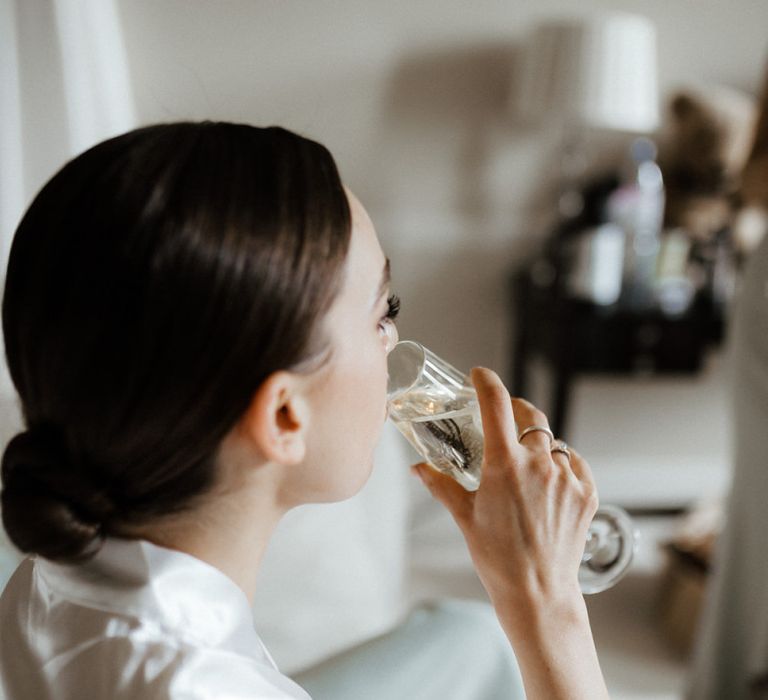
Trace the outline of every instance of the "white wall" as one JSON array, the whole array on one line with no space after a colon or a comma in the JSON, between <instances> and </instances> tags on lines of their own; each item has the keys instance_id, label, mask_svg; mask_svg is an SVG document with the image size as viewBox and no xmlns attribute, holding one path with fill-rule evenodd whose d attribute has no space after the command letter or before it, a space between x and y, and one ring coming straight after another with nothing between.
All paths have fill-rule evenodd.
<instances>
[{"instance_id":1,"label":"white wall","mask_svg":"<svg viewBox=\"0 0 768 700\"><path fill-rule=\"evenodd\" d=\"M514 63L525 34L540 18L613 9L643 13L657 24L662 92L690 83L721 83L756 92L768 54L768 4L763 0L694 0L598 1L447 0L370 2L339 0L334 2L260 1L122 0L121 6L140 119L147 121L193 118L217 118L286 125L326 144L336 156L344 178L369 209L394 268L394 286L404 299L400 334L422 340L461 368L481 363L507 372L509 327L506 285L508 270L542 233L541 195L553 146L540 131L514 124L505 107ZM723 362L714 362L702 377L671 382L581 381L575 394L572 439L591 458L605 500L664 506L721 491L727 483L729 429Z\"/></svg>"},{"instance_id":2,"label":"white wall","mask_svg":"<svg viewBox=\"0 0 768 700\"><path fill-rule=\"evenodd\" d=\"M655 21L658 33L662 90L693 82L720 82L756 91L767 56L768 3L763 0L625 0L621 2L544 0L529 4L520 0L388 0L118 0L139 122L208 118L280 124L321 141L335 154L344 178L369 209L394 268L394 287L403 296L402 335L420 339L460 367L483 364L507 371L509 327L505 280L508 270L540 236L542 182L547 182L553 145L537 130L513 124L506 110L510 77L523 36L540 18L613 9L641 12ZM627 424L641 436L649 415L659 415L660 393L639 392L632 416L617 420L611 399L635 384L587 383L580 386L576 402L578 418L574 433L577 444L588 443L595 468L613 469ZM699 398L679 398L678 406L692 401L700 407L699 425L687 428L686 449L695 451L699 426L723 420L722 382L706 379L684 385ZM705 455L714 469L727 461L726 441ZM660 441L658 453L681 454L675 436ZM645 468L641 445L639 459L625 468ZM34 91L34 86L21 84L21 92Z\"/></svg>"},{"instance_id":3,"label":"white wall","mask_svg":"<svg viewBox=\"0 0 768 700\"><path fill-rule=\"evenodd\" d=\"M510 73L520 41L538 18L619 8L646 14L657 24L662 89L693 81L717 81L755 90L767 53L768 2L751 0L723 3L717 0L655 0L642 2L481 0L369 1L301 2L297 0L122 0L121 9L141 121L189 118L216 118L285 125L324 142L336 156L344 177L369 209L394 266L395 284L404 298L402 330L432 345L458 365L483 364L506 368L507 309L504 296L504 273L532 236L532 199L543 177L549 148L538 132L513 126L505 109Z\"/></svg>"}]
</instances>

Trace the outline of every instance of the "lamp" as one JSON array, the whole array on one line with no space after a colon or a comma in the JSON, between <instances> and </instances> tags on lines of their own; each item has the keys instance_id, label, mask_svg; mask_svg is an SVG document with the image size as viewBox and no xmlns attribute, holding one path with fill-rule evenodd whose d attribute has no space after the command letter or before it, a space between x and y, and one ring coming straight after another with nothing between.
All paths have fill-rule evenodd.
<instances>
[{"instance_id":1,"label":"lamp","mask_svg":"<svg viewBox=\"0 0 768 700\"><path fill-rule=\"evenodd\" d=\"M608 13L579 18L547 20L535 28L523 53L517 89L513 91L513 108L524 120L556 128L560 133L561 144L560 157L561 194L559 208L565 217L578 213L580 201L575 186L585 170L584 131L590 129L642 134L654 131L659 125L659 99L657 69L656 33L653 23L647 17L625 13Z\"/></svg>"},{"instance_id":2,"label":"lamp","mask_svg":"<svg viewBox=\"0 0 768 700\"><path fill-rule=\"evenodd\" d=\"M513 98L514 109L524 119L557 128L560 132L558 213L564 220L572 220L582 213L584 204L580 186L588 162L584 137L586 129L641 134L653 132L659 126L659 101L657 67L656 32L653 23L643 16L623 13L608 13L573 19L548 20L536 27L523 54L518 85ZM640 181L630 208L631 226L617 226L616 220L579 237L571 292L578 296L585 296L598 303L609 304L618 300L625 274L630 276L632 304L648 305L658 240L659 217L663 209L663 190L658 169L653 162L639 166L653 173L653 183ZM640 144L644 159L655 157L655 147L647 141ZM653 206L647 203L644 188L647 183ZM631 245L625 256L625 244L628 234ZM642 285L634 280L641 277Z\"/></svg>"},{"instance_id":3,"label":"lamp","mask_svg":"<svg viewBox=\"0 0 768 700\"><path fill-rule=\"evenodd\" d=\"M653 132L659 124L659 106L655 28L650 20L642 16L622 13L612 13L579 20L550 20L537 27L523 56L522 73L515 95L516 109L521 116L530 120L639 133Z\"/></svg>"}]
</instances>

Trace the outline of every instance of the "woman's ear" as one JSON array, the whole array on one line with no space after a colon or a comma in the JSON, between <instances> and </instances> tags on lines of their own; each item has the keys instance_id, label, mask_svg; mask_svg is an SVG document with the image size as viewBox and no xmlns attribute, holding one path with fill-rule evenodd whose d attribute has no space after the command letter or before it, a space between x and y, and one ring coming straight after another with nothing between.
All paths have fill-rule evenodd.
<instances>
[{"instance_id":1,"label":"woman's ear","mask_svg":"<svg viewBox=\"0 0 768 700\"><path fill-rule=\"evenodd\" d=\"M240 431L268 461L288 466L300 463L304 459L306 452L306 437L309 415L308 405L302 393L303 385L299 377L285 371L278 371L269 376L256 391L247 410L240 420Z\"/></svg>"}]
</instances>

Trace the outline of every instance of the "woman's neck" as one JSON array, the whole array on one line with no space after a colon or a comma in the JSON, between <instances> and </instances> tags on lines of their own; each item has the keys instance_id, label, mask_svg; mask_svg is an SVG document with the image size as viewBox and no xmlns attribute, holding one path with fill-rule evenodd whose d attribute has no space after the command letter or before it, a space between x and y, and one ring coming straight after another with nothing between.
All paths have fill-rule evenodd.
<instances>
[{"instance_id":1,"label":"woman's neck","mask_svg":"<svg viewBox=\"0 0 768 700\"><path fill-rule=\"evenodd\" d=\"M219 569L242 589L249 601L253 603L259 566L273 532L286 509L278 505L272 488L258 474L249 480L245 479L223 492L220 488L197 507L141 527L131 529L127 535L147 540L157 545L189 554Z\"/></svg>"}]
</instances>

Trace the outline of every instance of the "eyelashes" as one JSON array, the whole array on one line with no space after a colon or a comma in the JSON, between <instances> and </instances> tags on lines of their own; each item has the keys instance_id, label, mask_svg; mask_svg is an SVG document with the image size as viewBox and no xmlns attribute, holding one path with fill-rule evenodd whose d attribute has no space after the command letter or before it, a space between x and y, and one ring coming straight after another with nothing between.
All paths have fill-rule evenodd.
<instances>
[{"instance_id":1,"label":"eyelashes","mask_svg":"<svg viewBox=\"0 0 768 700\"><path fill-rule=\"evenodd\" d=\"M400 311L401 304L400 299L397 295L393 294L387 298L387 302L388 308L386 313L385 318L389 320L394 321L397 317Z\"/></svg>"}]
</instances>

